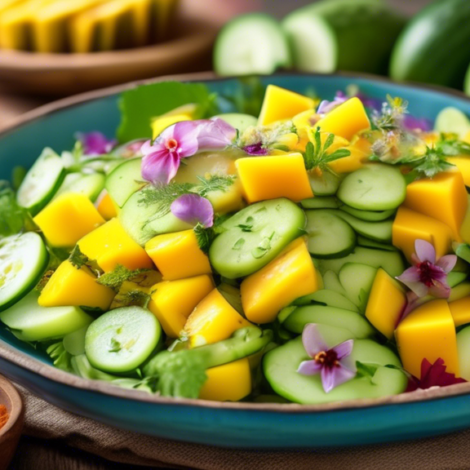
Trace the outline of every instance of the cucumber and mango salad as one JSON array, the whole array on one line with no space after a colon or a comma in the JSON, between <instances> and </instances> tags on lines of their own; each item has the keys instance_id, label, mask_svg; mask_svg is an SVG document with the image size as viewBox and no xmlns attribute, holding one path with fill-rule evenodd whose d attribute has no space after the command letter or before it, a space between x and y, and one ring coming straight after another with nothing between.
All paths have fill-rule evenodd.
<instances>
[{"instance_id":1,"label":"cucumber and mango salad","mask_svg":"<svg viewBox=\"0 0 470 470\"><path fill-rule=\"evenodd\" d=\"M47 147L25 175L15 171L16 192L4 182L0 188L0 320L15 337L45 351L57 367L81 377L171 397L215 400L315 404L359 398L378 398L418 389L470 381L470 225L470 210L466 188L470 183L470 126L465 127L466 117L454 109L443 110L433 131L426 120L408 116L406 102L399 98L380 100L339 92L333 101L321 101L272 85L267 86L260 114L256 117L219 108L218 99L199 84L166 83L143 86L124 93L121 104L123 115L117 143L97 132L79 135L75 148L60 155ZM168 89L179 90L172 102Z\"/></svg>"}]
</instances>

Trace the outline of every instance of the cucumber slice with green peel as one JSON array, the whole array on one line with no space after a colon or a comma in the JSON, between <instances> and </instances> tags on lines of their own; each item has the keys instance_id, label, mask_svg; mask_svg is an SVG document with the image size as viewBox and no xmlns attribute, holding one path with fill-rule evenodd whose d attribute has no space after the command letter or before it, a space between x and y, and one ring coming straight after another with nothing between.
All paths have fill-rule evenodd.
<instances>
[{"instance_id":1,"label":"cucumber slice with green peel","mask_svg":"<svg viewBox=\"0 0 470 470\"><path fill-rule=\"evenodd\" d=\"M468 263L470 263L470 245L463 243L454 242L452 246L454 253L460 258Z\"/></svg>"},{"instance_id":2,"label":"cucumber slice with green peel","mask_svg":"<svg viewBox=\"0 0 470 470\"><path fill-rule=\"evenodd\" d=\"M347 296L359 309L361 313L364 313L366 308L370 292L378 269L364 264L354 263L346 263L341 269L338 276L339 280L345 291Z\"/></svg>"},{"instance_id":3,"label":"cucumber slice with green peel","mask_svg":"<svg viewBox=\"0 0 470 470\"><path fill-rule=\"evenodd\" d=\"M406 196L406 181L400 170L390 165L382 164L368 165L347 175L342 182L338 191L337 196L342 202L355 209L371 211L382 211L395 209L402 204Z\"/></svg>"},{"instance_id":4,"label":"cucumber slice with green peel","mask_svg":"<svg viewBox=\"0 0 470 470\"><path fill-rule=\"evenodd\" d=\"M85 340L86 334L88 327L88 325L84 327L67 335L63 339L63 345L65 350L70 354L74 356L85 354Z\"/></svg>"},{"instance_id":5,"label":"cucumber slice with green peel","mask_svg":"<svg viewBox=\"0 0 470 470\"><path fill-rule=\"evenodd\" d=\"M451 293L448 299L448 303L470 296L470 282L462 282L456 286L451 289Z\"/></svg>"},{"instance_id":6,"label":"cucumber slice with green peel","mask_svg":"<svg viewBox=\"0 0 470 470\"><path fill-rule=\"evenodd\" d=\"M452 288L454 288L467 279L467 275L466 273L458 272L449 272L447 276L447 284Z\"/></svg>"},{"instance_id":7,"label":"cucumber slice with green peel","mask_svg":"<svg viewBox=\"0 0 470 470\"><path fill-rule=\"evenodd\" d=\"M337 209L343 204L335 197L330 197L326 196L324 197L317 197L301 200L301 204L304 209Z\"/></svg>"},{"instance_id":8,"label":"cucumber slice with green peel","mask_svg":"<svg viewBox=\"0 0 470 470\"><path fill-rule=\"evenodd\" d=\"M294 333L301 334L308 323L323 324L336 327L340 327L351 331L353 337L358 339L372 337L375 335L375 330L364 317L358 313L334 307L314 306L298 307L294 312L290 314L283 324L286 329Z\"/></svg>"},{"instance_id":9,"label":"cucumber slice with green peel","mask_svg":"<svg viewBox=\"0 0 470 470\"><path fill-rule=\"evenodd\" d=\"M323 273L323 277L324 287L326 289L334 292L345 297L347 296L346 292L340 282L337 273L328 269L327 271Z\"/></svg>"},{"instance_id":10,"label":"cucumber slice with green peel","mask_svg":"<svg viewBox=\"0 0 470 470\"><path fill-rule=\"evenodd\" d=\"M470 270L470 265L460 257L457 257L457 261L452 271L455 272L467 273L468 274Z\"/></svg>"},{"instance_id":11,"label":"cucumber slice with green peel","mask_svg":"<svg viewBox=\"0 0 470 470\"><path fill-rule=\"evenodd\" d=\"M92 366L103 371L113 373L124 373L134 370L147 360L158 344L161 334L161 327L155 316L147 310L137 307L127 307L114 310L104 314L92 323L86 332L85 345L86 355Z\"/></svg>"},{"instance_id":12,"label":"cucumber slice with green peel","mask_svg":"<svg viewBox=\"0 0 470 470\"><path fill-rule=\"evenodd\" d=\"M100 173L94 173L86 175L79 173L70 173L65 178L63 183L57 192L54 198L55 198L63 194L74 193L81 194L89 198L93 202L95 202L105 186L105 176Z\"/></svg>"},{"instance_id":13,"label":"cucumber slice with green peel","mask_svg":"<svg viewBox=\"0 0 470 470\"><path fill-rule=\"evenodd\" d=\"M128 160L122 163L107 176L106 180L105 187L113 201L120 207L123 207L132 195L138 191L147 184L142 178L141 169L142 159L137 158L135 159Z\"/></svg>"},{"instance_id":14,"label":"cucumber slice with green peel","mask_svg":"<svg viewBox=\"0 0 470 470\"><path fill-rule=\"evenodd\" d=\"M253 204L240 211L222 224L218 228L222 233L216 237L209 251L209 255L211 263L218 273L229 279L234 279L247 276L259 270L273 259L292 241L302 235L306 220L304 211L290 200L282 198Z\"/></svg>"},{"instance_id":15,"label":"cucumber slice with green peel","mask_svg":"<svg viewBox=\"0 0 470 470\"><path fill-rule=\"evenodd\" d=\"M470 132L470 121L466 114L454 107L446 107L436 117L434 128L437 132L444 133L450 133L457 134L461 140Z\"/></svg>"},{"instance_id":16,"label":"cucumber slice with green peel","mask_svg":"<svg viewBox=\"0 0 470 470\"><path fill-rule=\"evenodd\" d=\"M372 240L363 236L359 235L357 238L357 245L363 247L377 249L387 251L395 252L398 250L393 245L389 245Z\"/></svg>"},{"instance_id":17,"label":"cucumber slice with green peel","mask_svg":"<svg viewBox=\"0 0 470 470\"><path fill-rule=\"evenodd\" d=\"M258 118L248 114L236 113L229 113L225 114L221 114L213 117L212 120L217 118L221 119L233 127L241 132L245 131L249 127L257 126L258 122Z\"/></svg>"},{"instance_id":18,"label":"cucumber slice with green peel","mask_svg":"<svg viewBox=\"0 0 470 470\"><path fill-rule=\"evenodd\" d=\"M464 378L465 380L470 381L470 326L467 326L461 330L457 334L457 344L459 364L459 369L460 377Z\"/></svg>"},{"instance_id":19,"label":"cucumber slice with green peel","mask_svg":"<svg viewBox=\"0 0 470 470\"><path fill-rule=\"evenodd\" d=\"M336 194L340 185L341 181L341 177L326 171L321 175L311 172L309 174L309 181L314 195L319 197L324 196L331 196Z\"/></svg>"},{"instance_id":20,"label":"cucumber slice with green peel","mask_svg":"<svg viewBox=\"0 0 470 470\"><path fill-rule=\"evenodd\" d=\"M346 297L335 291L327 289L322 289L310 295L301 297L294 302L293 303L294 306L307 306L312 304L316 304L323 305L329 307L334 307L359 313L358 307ZM337 275L333 273L335 276Z\"/></svg>"},{"instance_id":21,"label":"cucumber slice with green peel","mask_svg":"<svg viewBox=\"0 0 470 470\"><path fill-rule=\"evenodd\" d=\"M365 264L375 268L382 268L392 277L400 276L405 271L405 264L401 253L397 251L393 252L386 251L361 247L357 246L354 251L354 252L343 258L327 260L319 260L318 265L318 269L324 276L324 283L327 270L339 273L342 267L348 263L356 263Z\"/></svg>"},{"instance_id":22,"label":"cucumber slice with green peel","mask_svg":"<svg viewBox=\"0 0 470 470\"><path fill-rule=\"evenodd\" d=\"M7 310L0 313L0 319L11 331L18 339L25 341L43 341L61 338L82 328L92 323L93 318L78 307L39 307L38 302L39 293L33 290L25 297Z\"/></svg>"},{"instance_id":23,"label":"cucumber slice with green peel","mask_svg":"<svg viewBox=\"0 0 470 470\"><path fill-rule=\"evenodd\" d=\"M27 173L18 190L17 197L17 201L20 206L29 210L33 216L40 212L51 200L64 181L66 173L62 159L50 148L45 148L40 156Z\"/></svg>"},{"instance_id":24,"label":"cucumber slice with green peel","mask_svg":"<svg viewBox=\"0 0 470 470\"><path fill-rule=\"evenodd\" d=\"M368 339L354 339L354 344L350 359L354 363L360 362L377 369L372 377L366 377L359 374L354 378L338 386L329 392L325 394L321 381L321 375L306 376L297 372L300 363L311 359L307 354L302 343L303 338L299 337L267 353L263 361L263 371L270 385L277 394L293 402L304 404L317 404L364 398L377 398L402 393L406 388L408 381L407 376L399 370L386 366L401 367L398 357L388 348ZM329 348L333 347L353 337L348 330L320 324L318 328L322 337Z\"/></svg>"},{"instance_id":25,"label":"cucumber slice with green peel","mask_svg":"<svg viewBox=\"0 0 470 470\"><path fill-rule=\"evenodd\" d=\"M353 251L356 245L356 234L349 224L345 222L338 217L328 212L319 210L306 210L307 222L306 230L309 238L308 243L309 252L316 258L320 258L327 259L344 257Z\"/></svg>"},{"instance_id":26,"label":"cucumber slice with green peel","mask_svg":"<svg viewBox=\"0 0 470 470\"><path fill-rule=\"evenodd\" d=\"M0 239L0 311L4 310L17 302L35 287L41 278L47 266L49 256L42 238L37 234L32 232L28 232L21 235L15 235Z\"/></svg>"},{"instance_id":27,"label":"cucumber slice with green peel","mask_svg":"<svg viewBox=\"0 0 470 470\"><path fill-rule=\"evenodd\" d=\"M396 212L396 210L378 211L370 211L360 210L350 207L346 205L341 205L340 210L358 219L369 222L377 222L384 221L392 217Z\"/></svg>"},{"instance_id":28,"label":"cucumber slice with green peel","mask_svg":"<svg viewBox=\"0 0 470 470\"><path fill-rule=\"evenodd\" d=\"M214 69L220 75L238 75L271 74L279 67L291 67L291 56L289 47L286 37L279 24L273 17L262 13L251 13L237 17L231 21L220 31L214 47Z\"/></svg>"}]
</instances>

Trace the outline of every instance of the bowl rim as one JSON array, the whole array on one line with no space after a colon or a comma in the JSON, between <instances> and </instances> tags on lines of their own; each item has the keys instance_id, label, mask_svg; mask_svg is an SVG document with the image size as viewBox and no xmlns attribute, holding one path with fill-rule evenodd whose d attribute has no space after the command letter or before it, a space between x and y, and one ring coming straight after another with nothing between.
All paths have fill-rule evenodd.
<instances>
[{"instance_id":1,"label":"bowl rim","mask_svg":"<svg viewBox=\"0 0 470 470\"><path fill-rule=\"evenodd\" d=\"M268 412L304 414L311 413L340 412L341 411L433 401L470 394L470 382L425 390L418 390L411 393L404 393L388 397L368 399L356 399L323 404L300 404L290 403L284 404L236 402L218 402L199 399L190 399L162 397L156 394L151 395L143 391L124 389L105 382L84 379L56 368L40 361L0 340L0 358L28 371L60 384L121 399L169 406L182 405L188 407L193 407L239 411ZM23 114L0 132L0 140L17 129L33 121L89 101L114 95L141 85L171 80L189 82L203 81L208 82L228 81L239 77L220 77L212 72L200 72L198 73L171 75L141 80L80 94L55 101ZM439 86L408 82L399 82L380 76L351 72L342 72L326 74L295 72L286 71L262 77L277 77L298 76L328 78L359 78L411 88L432 91L462 99L470 104L470 97L459 91Z\"/></svg>"},{"instance_id":2,"label":"bowl rim","mask_svg":"<svg viewBox=\"0 0 470 470\"><path fill-rule=\"evenodd\" d=\"M12 383L4 376L0 374L0 387L7 395L10 399L14 399L17 406L13 407L9 412L8 420L4 426L0 429L0 442L3 437L7 435L21 417L24 407L22 398L18 391Z\"/></svg>"}]
</instances>

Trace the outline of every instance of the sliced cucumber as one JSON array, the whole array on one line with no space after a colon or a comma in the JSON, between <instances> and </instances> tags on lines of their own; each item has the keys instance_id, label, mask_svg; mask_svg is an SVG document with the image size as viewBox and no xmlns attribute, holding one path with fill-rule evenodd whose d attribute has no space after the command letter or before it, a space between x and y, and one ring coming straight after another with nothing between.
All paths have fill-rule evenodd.
<instances>
[{"instance_id":1,"label":"sliced cucumber","mask_svg":"<svg viewBox=\"0 0 470 470\"><path fill-rule=\"evenodd\" d=\"M86 175L79 173L70 173L65 178L63 183L57 192L55 197L68 193L76 193L81 194L89 198L93 202L95 202L105 186L105 176L100 173L94 173Z\"/></svg>"},{"instance_id":2,"label":"sliced cucumber","mask_svg":"<svg viewBox=\"0 0 470 470\"><path fill-rule=\"evenodd\" d=\"M339 280L345 291L348 298L359 308L361 313L364 313L366 308L371 289L378 269L368 265L356 263L346 263L341 269L338 276Z\"/></svg>"},{"instance_id":3,"label":"sliced cucumber","mask_svg":"<svg viewBox=\"0 0 470 470\"><path fill-rule=\"evenodd\" d=\"M335 197L331 197L325 196L327 197L316 197L302 200L301 203L302 207L306 209L337 209L343 204Z\"/></svg>"},{"instance_id":4,"label":"sliced cucumber","mask_svg":"<svg viewBox=\"0 0 470 470\"><path fill-rule=\"evenodd\" d=\"M150 355L156 347L161 335L161 327L155 316L147 310L137 307L128 307L114 310L104 314L92 323L86 332L85 346L86 355L92 366L103 371L113 373L121 373L128 372L140 366Z\"/></svg>"},{"instance_id":5,"label":"sliced cucumber","mask_svg":"<svg viewBox=\"0 0 470 470\"><path fill-rule=\"evenodd\" d=\"M140 158L136 158L123 162L107 176L105 186L110 196L119 207L123 207L130 197L148 183L142 180L141 169L142 160Z\"/></svg>"},{"instance_id":6,"label":"sliced cucumber","mask_svg":"<svg viewBox=\"0 0 470 470\"><path fill-rule=\"evenodd\" d=\"M259 270L274 258L293 240L300 236L305 226L305 214L296 204L287 199L277 199L253 204L242 210L222 224L219 228L222 232L213 242L209 252L210 260L214 268L223 276L229 279L244 277Z\"/></svg>"},{"instance_id":7,"label":"sliced cucumber","mask_svg":"<svg viewBox=\"0 0 470 470\"><path fill-rule=\"evenodd\" d=\"M363 316L355 312L334 307L314 306L298 307L294 312L290 314L283 324L286 329L294 333L301 334L305 326L310 323L323 324L331 326L344 328L350 331L355 338L366 338L374 336L375 332L373 328Z\"/></svg>"},{"instance_id":8,"label":"sliced cucumber","mask_svg":"<svg viewBox=\"0 0 470 470\"><path fill-rule=\"evenodd\" d=\"M354 250L356 243L356 236L354 231L349 224L345 222L335 215L325 211L319 210L306 211L307 219L307 224L306 229L309 237L308 244L309 251L313 257L327 259L344 257Z\"/></svg>"},{"instance_id":9,"label":"sliced cucumber","mask_svg":"<svg viewBox=\"0 0 470 470\"><path fill-rule=\"evenodd\" d=\"M470 382L470 326L467 326L457 333L457 343L459 364L459 368L460 376L466 380Z\"/></svg>"},{"instance_id":10,"label":"sliced cucumber","mask_svg":"<svg viewBox=\"0 0 470 470\"><path fill-rule=\"evenodd\" d=\"M405 200L406 194L406 182L404 177L397 168L384 164L368 165L346 176L341 184L337 195L340 200L351 207L357 209L371 211L382 211L395 209Z\"/></svg>"},{"instance_id":11,"label":"sliced cucumber","mask_svg":"<svg viewBox=\"0 0 470 470\"><path fill-rule=\"evenodd\" d=\"M61 338L82 328L92 323L93 318L78 307L50 307L48 308L40 307L37 301L40 294L36 291L32 291L25 297L7 310L0 313L0 320L7 325L15 336L19 339L25 341L43 341Z\"/></svg>"},{"instance_id":12,"label":"sliced cucumber","mask_svg":"<svg viewBox=\"0 0 470 470\"><path fill-rule=\"evenodd\" d=\"M467 279L467 275L466 273L458 272L453 272L455 271L448 273L447 278L447 282L450 287L453 288L455 287Z\"/></svg>"},{"instance_id":13,"label":"sliced cucumber","mask_svg":"<svg viewBox=\"0 0 470 470\"><path fill-rule=\"evenodd\" d=\"M67 335L63 339L63 345L65 350L70 354L74 356L85 354L85 343L86 333L89 325L84 327Z\"/></svg>"},{"instance_id":14,"label":"sliced cucumber","mask_svg":"<svg viewBox=\"0 0 470 470\"><path fill-rule=\"evenodd\" d=\"M458 134L459 138L462 139L470 132L470 121L467 116L463 112L456 108L452 107L448 107L439 112L436 118L434 127L437 132L444 133L451 133Z\"/></svg>"},{"instance_id":15,"label":"sliced cucumber","mask_svg":"<svg viewBox=\"0 0 470 470\"><path fill-rule=\"evenodd\" d=\"M467 262L468 263L470 263L470 246L469 244L453 242L453 249L456 255L461 259Z\"/></svg>"},{"instance_id":16,"label":"sliced cucumber","mask_svg":"<svg viewBox=\"0 0 470 470\"><path fill-rule=\"evenodd\" d=\"M346 297L332 290L326 289L322 289L310 295L301 297L294 302L293 303L294 306L305 306L313 304L318 304L323 305L329 307L334 307L359 313L359 308Z\"/></svg>"},{"instance_id":17,"label":"sliced cucumber","mask_svg":"<svg viewBox=\"0 0 470 470\"><path fill-rule=\"evenodd\" d=\"M21 235L14 235L6 238L0 239L0 311L5 310L23 297L35 287L47 266L48 260L48 254L44 243L41 237L37 233L29 232Z\"/></svg>"},{"instance_id":18,"label":"sliced cucumber","mask_svg":"<svg viewBox=\"0 0 470 470\"><path fill-rule=\"evenodd\" d=\"M310 185L315 196L331 196L336 194L340 185L342 178L329 172L325 172L321 175L317 175L316 173L309 172L309 179Z\"/></svg>"},{"instance_id":19,"label":"sliced cucumber","mask_svg":"<svg viewBox=\"0 0 470 470\"><path fill-rule=\"evenodd\" d=\"M329 270L329 271L324 272L323 276L324 288L334 292L345 297L347 296L346 292L340 282L337 273L333 271Z\"/></svg>"},{"instance_id":20,"label":"sliced cucumber","mask_svg":"<svg viewBox=\"0 0 470 470\"><path fill-rule=\"evenodd\" d=\"M265 357L263 363L263 371L269 383L277 394L293 402L305 404L317 404L363 398L375 398L402 393L406 388L408 381L407 376L399 370L385 366L401 367L398 357L388 348L368 339L354 339L353 351L349 357L352 363L360 362L378 368L372 378L358 375L354 378L336 387L328 393L324 393L320 374L309 376L303 375L297 372L299 365L303 361L312 359L307 355L302 343L303 338L299 337L271 351ZM351 334L348 330L319 324L320 333L329 348L333 347L351 338Z\"/></svg>"},{"instance_id":21,"label":"sliced cucumber","mask_svg":"<svg viewBox=\"0 0 470 470\"><path fill-rule=\"evenodd\" d=\"M398 250L393 245L389 245L372 240L369 238L364 237L360 235L357 238L357 245L363 247L377 249L381 250L388 251L396 252Z\"/></svg>"},{"instance_id":22,"label":"sliced cucumber","mask_svg":"<svg viewBox=\"0 0 470 470\"><path fill-rule=\"evenodd\" d=\"M289 67L291 63L290 50L285 36L278 22L270 16L262 13L251 13L238 17L227 24L219 34L214 49L214 68L219 75L236 75L271 74L279 67Z\"/></svg>"},{"instance_id":23,"label":"sliced cucumber","mask_svg":"<svg viewBox=\"0 0 470 470\"><path fill-rule=\"evenodd\" d=\"M62 160L51 148L45 148L40 156L27 173L17 193L17 200L19 205L29 210L32 215L36 215L43 208L47 205L61 186L66 175L66 171Z\"/></svg>"},{"instance_id":24,"label":"sliced cucumber","mask_svg":"<svg viewBox=\"0 0 470 470\"><path fill-rule=\"evenodd\" d=\"M319 260L318 267L321 273L324 273L325 288L326 286L325 276L327 271L332 271L336 273L339 273L342 267L348 263L356 263L365 264L377 268L381 267L392 277L400 276L405 271L405 265L402 256L398 251L392 252L360 247L356 247L353 253L343 258L327 260Z\"/></svg>"},{"instance_id":25,"label":"sliced cucumber","mask_svg":"<svg viewBox=\"0 0 470 470\"><path fill-rule=\"evenodd\" d=\"M258 122L258 118L248 114L236 113L229 113L225 114L221 114L213 117L212 120L217 118L221 119L232 126L236 129L242 132L248 128L248 127L257 126Z\"/></svg>"},{"instance_id":26,"label":"sliced cucumber","mask_svg":"<svg viewBox=\"0 0 470 470\"><path fill-rule=\"evenodd\" d=\"M451 291L448 301L449 303L470 296L470 282L463 282L452 288Z\"/></svg>"},{"instance_id":27,"label":"sliced cucumber","mask_svg":"<svg viewBox=\"0 0 470 470\"><path fill-rule=\"evenodd\" d=\"M360 210L350 207L346 205L343 205L339 208L343 211L353 216L358 219L369 222L377 222L384 221L390 218L395 214L396 210L378 211L370 211Z\"/></svg>"}]
</instances>

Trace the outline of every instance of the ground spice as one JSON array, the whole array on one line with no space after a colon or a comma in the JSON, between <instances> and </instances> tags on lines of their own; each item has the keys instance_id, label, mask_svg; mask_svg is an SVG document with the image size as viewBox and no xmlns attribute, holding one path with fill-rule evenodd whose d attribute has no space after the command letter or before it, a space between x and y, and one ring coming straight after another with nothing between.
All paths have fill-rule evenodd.
<instances>
[{"instance_id":1,"label":"ground spice","mask_svg":"<svg viewBox=\"0 0 470 470\"><path fill-rule=\"evenodd\" d=\"M4 405L0 405L0 429L6 424L9 418L9 415L7 410L5 406Z\"/></svg>"}]
</instances>

